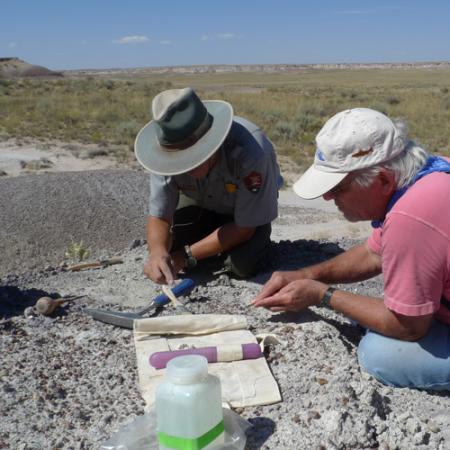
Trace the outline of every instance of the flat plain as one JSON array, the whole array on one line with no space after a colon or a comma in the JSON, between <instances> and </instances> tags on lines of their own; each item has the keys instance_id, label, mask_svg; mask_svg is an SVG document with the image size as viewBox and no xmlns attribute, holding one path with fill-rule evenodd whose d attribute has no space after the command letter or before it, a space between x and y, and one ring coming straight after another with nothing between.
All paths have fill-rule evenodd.
<instances>
[{"instance_id":1,"label":"flat plain","mask_svg":"<svg viewBox=\"0 0 450 450\"><path fill-rule=\"evenodd\" d=\"M132 151L135 134L150 118L150 99L161 89L193 86L203 98L228 99L237 113L259 124L273 141L287 185L280 195L278 219L274 222L272 255L266 270L249 280L237 280L224 273L194 273L195 289L183 300L193 314L214 313L245 314L254 333L272 332L280 337L287 345L272 344L264 354L281 391L282 403L240 409L238 413L252 424L247 434L247 449L318 449L445 450L450 439L449 398L448 394L385 387L359 369L356 350L363 331L338 314L316 308L301 314L274 314L248 306L273 270L289 270L324 260L365 239L370 231L367 223L347 224L330 202L302 202L291 192L290 185L313 159L315 134L330 115L348 107L369 106L409 122L412 136L433 152L450 155L450 69L436 64L410 67L304 68L300 70L216 71L145 70L68 72L57 78L0 79L0 247L0 341L3 352L0 373L0 448L25 450L46 449L98 449L114 432L144 412L144 403L140 394L131 332L95 321L82 312L86 306L130 311L144 306L160 292L159 287L143 276L142 266L147 254L144 231L148 184L146 175L136 164ZM123 264L71 273L60 265L69 249L82 242L90 260L120 256ZM42 295L82 297L63 306L51 317L37 316L32 307ZM375 296L383 295L382 277L371 280L338 287ZM175 313L168 307L161 314Z\"/></svg>"}]
</instances>

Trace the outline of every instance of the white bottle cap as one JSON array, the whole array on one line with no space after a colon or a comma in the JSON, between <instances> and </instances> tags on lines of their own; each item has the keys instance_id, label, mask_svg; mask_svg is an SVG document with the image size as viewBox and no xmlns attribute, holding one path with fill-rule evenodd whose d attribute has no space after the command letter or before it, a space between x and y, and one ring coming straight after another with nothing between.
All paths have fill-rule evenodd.
<instances>
[{"instance_id":1,"label":"white bottle cap","mask_svg":"<svg viewBox=\"0 0 450 450\"><path fill-rule=\"evenodd\" d=\"M171 382L177 384L188 384L202 381L208 375L208 363L206 357L199 355L185 355L183 356L177 356L168 362L166 368L166 373Z\"/></svg>"}]
</instances>

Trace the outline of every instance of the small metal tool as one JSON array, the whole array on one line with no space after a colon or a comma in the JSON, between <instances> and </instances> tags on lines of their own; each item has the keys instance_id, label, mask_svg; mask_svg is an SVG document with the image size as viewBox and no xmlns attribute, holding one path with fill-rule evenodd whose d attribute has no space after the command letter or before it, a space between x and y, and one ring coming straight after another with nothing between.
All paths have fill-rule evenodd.
<instances>
[{"instance_id":1,"label":"small metal tool","mask_svg":"<svg viewBox=\"0 0 450 450\"><path fill-rule=\"evenodd\" d=\"M134 320L143 318L143 315L150 312L171 302L166 292L163 293L154 298L149 306L137 312L118 312L109 310L84 308L84 312L97 320L124 328L133 329ZM192 279L184 279L172 288L168 288L171 294L175 297L185 294L194 287L194 283Z\"/></svg>"}]
</instances>

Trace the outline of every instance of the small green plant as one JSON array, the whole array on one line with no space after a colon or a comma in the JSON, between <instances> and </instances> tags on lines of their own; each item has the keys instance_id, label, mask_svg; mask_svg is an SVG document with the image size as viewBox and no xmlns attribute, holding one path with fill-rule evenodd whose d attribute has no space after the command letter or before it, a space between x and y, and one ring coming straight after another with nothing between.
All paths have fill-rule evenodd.
<instances>
[{"instance_id":1,"label":"small green plant","mask_svg":"<svg viewBox=\"0 0 450 450\"><path fill-rule=\"evenodd\" d=\"M82 261L88 258L90 254L90 250L86 247L84 245L82 240L78 243L72 241L65 253L65 258L72 260Z\"/></svg>"}]
</instances>

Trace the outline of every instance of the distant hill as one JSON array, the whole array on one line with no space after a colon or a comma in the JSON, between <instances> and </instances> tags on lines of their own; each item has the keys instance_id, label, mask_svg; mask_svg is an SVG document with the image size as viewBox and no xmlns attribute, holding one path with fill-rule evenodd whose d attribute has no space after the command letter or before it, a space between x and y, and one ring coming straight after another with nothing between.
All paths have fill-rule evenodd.
<instances>
[{"instance_id":1,"label":"distant hill","mask_svg":"<svg viewBox=\"0 0 450 450\"><path fill-rule=\"evenodd\" d=\"M62 76L64 75L60 72L53 71L41 66L35 65L30 64L16 57L0 57L0 78L30 77L45 77Z\"/></svg>"},{"instance_id":2,"label":"distant hill","mask_svg":"<svg viewBox=\"0 0 450 450\"><path fill-rule=\"evenodd\" d=\"M138 75L144 76L151 74L206 74L235 73L302 73L314 71L333 70L353 70L394 69L400 70L417 69L443 69L448 70L450 67L450 61L441 61L435 62L396 63L358 63L302 64L252 64L230 65L225 64L207 65L181 66L147 67L125 68L91 69L64 70L63 73L69 76L101 76L117 74Z\"/></svg>"}]
</instances>

